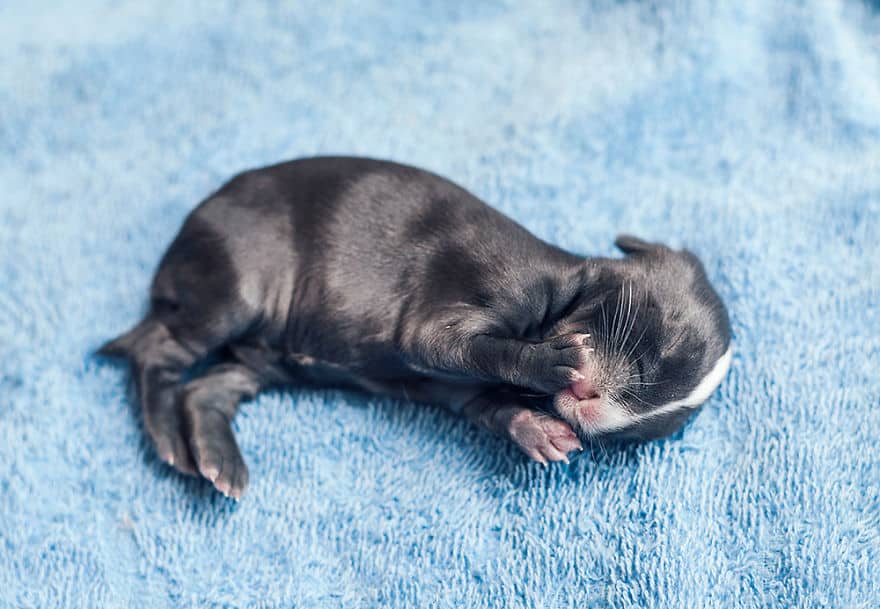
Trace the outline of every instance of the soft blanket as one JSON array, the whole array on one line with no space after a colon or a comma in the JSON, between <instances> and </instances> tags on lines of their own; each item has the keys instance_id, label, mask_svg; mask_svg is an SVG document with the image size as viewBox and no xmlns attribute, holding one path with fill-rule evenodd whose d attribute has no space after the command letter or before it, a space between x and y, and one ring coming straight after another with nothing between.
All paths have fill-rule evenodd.
<instances>
[{"instance_id":1,"label":"soft blanket","mask_svg":"<svg viewBox=\"0 0 880 609\"><path fill-rule=\"evenodd\" d=\"M880 606L880 15L877 3L806 0L799 2L460 1L140 2L84 0L66 3L4 2L0 17L0 607L451 607L874 607ZM249 494L237 504L162 465L144 439L122 368L91 355L98 344L132 325L143 311L152 270L186 214L202 197L240 169L317 153L364 154L417 164L448 175L549 241L578 252L611 255L618 231L691 248L700 256L731 310L736 354L729 378L685 430L669 440L634 446L594 446L568 465L539 466L503 442L439 409L334 390L273 392L245 404L235 426L252 473Z\"/></svg>"}]
</instances>

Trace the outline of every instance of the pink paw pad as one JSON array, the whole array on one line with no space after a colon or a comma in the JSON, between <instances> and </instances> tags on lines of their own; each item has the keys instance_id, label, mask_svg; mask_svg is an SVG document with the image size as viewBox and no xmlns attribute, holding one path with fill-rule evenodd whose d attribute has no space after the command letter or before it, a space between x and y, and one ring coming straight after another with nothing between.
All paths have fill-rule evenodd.
<instances>
[{"instance_id":1,"label":"pink paw pad","mask_svg":"<svg viewBox=\"0 0 880 609\"><path fill-rule=\"evenodd\" d=\"M532 459L544 465L550 462L568 462L568 452L584 450L581 442L570 426L566 422L551 416L538 413L526 409L522 409L514 414L508 423L507 430L512 440Z\"/></svg>"}]
</instances>

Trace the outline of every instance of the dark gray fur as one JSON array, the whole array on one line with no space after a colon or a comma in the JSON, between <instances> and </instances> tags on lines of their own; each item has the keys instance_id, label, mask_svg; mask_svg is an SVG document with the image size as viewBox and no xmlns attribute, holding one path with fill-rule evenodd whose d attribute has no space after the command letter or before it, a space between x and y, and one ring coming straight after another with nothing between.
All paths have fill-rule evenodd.
<instances>
[{"instance_id":1,"label":"dark gray fur","mask_svg":"<svg viewBox=\"0 0 880 609\"><path fill-rule=\"evenodd\" d=\"M622 309L628 284L640 311L628 339L613 347L618 358L624 353L641 380L630 408L641 410L688 393L727 347L731 335L725 310L695 256L631 238L618 239L625 259L583 258L546 243L458 186L432 173L395 163L359 158L310 158L245 172L231 180L192 211L162 260L152 284L149 313L133 330L104 346L101 353L124 357L131 363L146 426L161 458L185 473L202 472L224 492L237 497L246 489L248 472L229 425L240 402L266 387L298 383L344 386L451 405L482 423L519 412L553 408L546 397L568 386L584 358L584 346L574 332L603 336L612 312ZM678 430L688 413L651 421L628 434L651 438ZM186 371L213 353L220 362L184 385Z\"/></svg>"}]
</instances>

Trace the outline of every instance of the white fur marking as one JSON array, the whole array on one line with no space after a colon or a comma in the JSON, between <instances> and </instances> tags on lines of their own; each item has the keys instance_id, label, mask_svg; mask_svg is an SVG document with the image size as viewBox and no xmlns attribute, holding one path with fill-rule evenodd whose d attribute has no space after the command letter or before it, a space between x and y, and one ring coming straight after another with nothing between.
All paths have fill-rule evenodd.
<instances>
[{"instance_id":1,"label":"white fur marking","mask_svg":"<svg viewBox=\"0 0 880 609\"><path fill-rule=\"evenodd\" d=\"M684 398L670 402L647 413L630 415L617 408L609 408L603 412L602 418L597 431L612 431L625 428L649 419L671 413L681 409L693 407L703 403L715 390L728 372L732 357L732 345L719 359L714 366L691 393Z\"/></svg>"},{"instance_id":2,"label":"white fur marking","mask_svg":"<svg viewBox=\"0 0 880 609\"><path fill-rule=\"evenodd\" d=\"M706 401L719 385L728 372L732 357L732 347L728 347L728 349L718 360L712 370L708 373L697 387L693 390L689 396L679 401L668 404L664 407L679 406L696 406Z\"/></svg>"}]
</instances>

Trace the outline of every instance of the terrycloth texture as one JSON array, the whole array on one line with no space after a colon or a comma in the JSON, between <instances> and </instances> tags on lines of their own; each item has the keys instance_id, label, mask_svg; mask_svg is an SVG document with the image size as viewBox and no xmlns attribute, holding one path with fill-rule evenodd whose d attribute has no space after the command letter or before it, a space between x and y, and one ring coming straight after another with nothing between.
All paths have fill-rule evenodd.
<instances>
[{"instance_id":1,"label":"terrycloth texture","mask_svg":"<svg viewBox=\"0 0 880 609\"><path fill-rule=\"evenodd\" d=\"M880 271L880 14L875 6L826 2L641 3L607 2L508 3L359 1L340 5L313 0L288 4L103 2L45 4L5 2L0 13L0 607L798 607L873 608L880 605ZM269 393L245 405L236 425L253 483L239 505L160 464L142 434L121 367L92 358L93 348L133 324L143 311L151 272L188 211L205 195L242 168L315 153L354 153L412 162L448 175L552 242L582 253L611 254L614 234L624 231L696 250L731 310L736 350L730 377L683 433L667 441L583 454L569 466L530 464L515 448L438 409L330 390Z\"/></svg>"}]
</instances>

